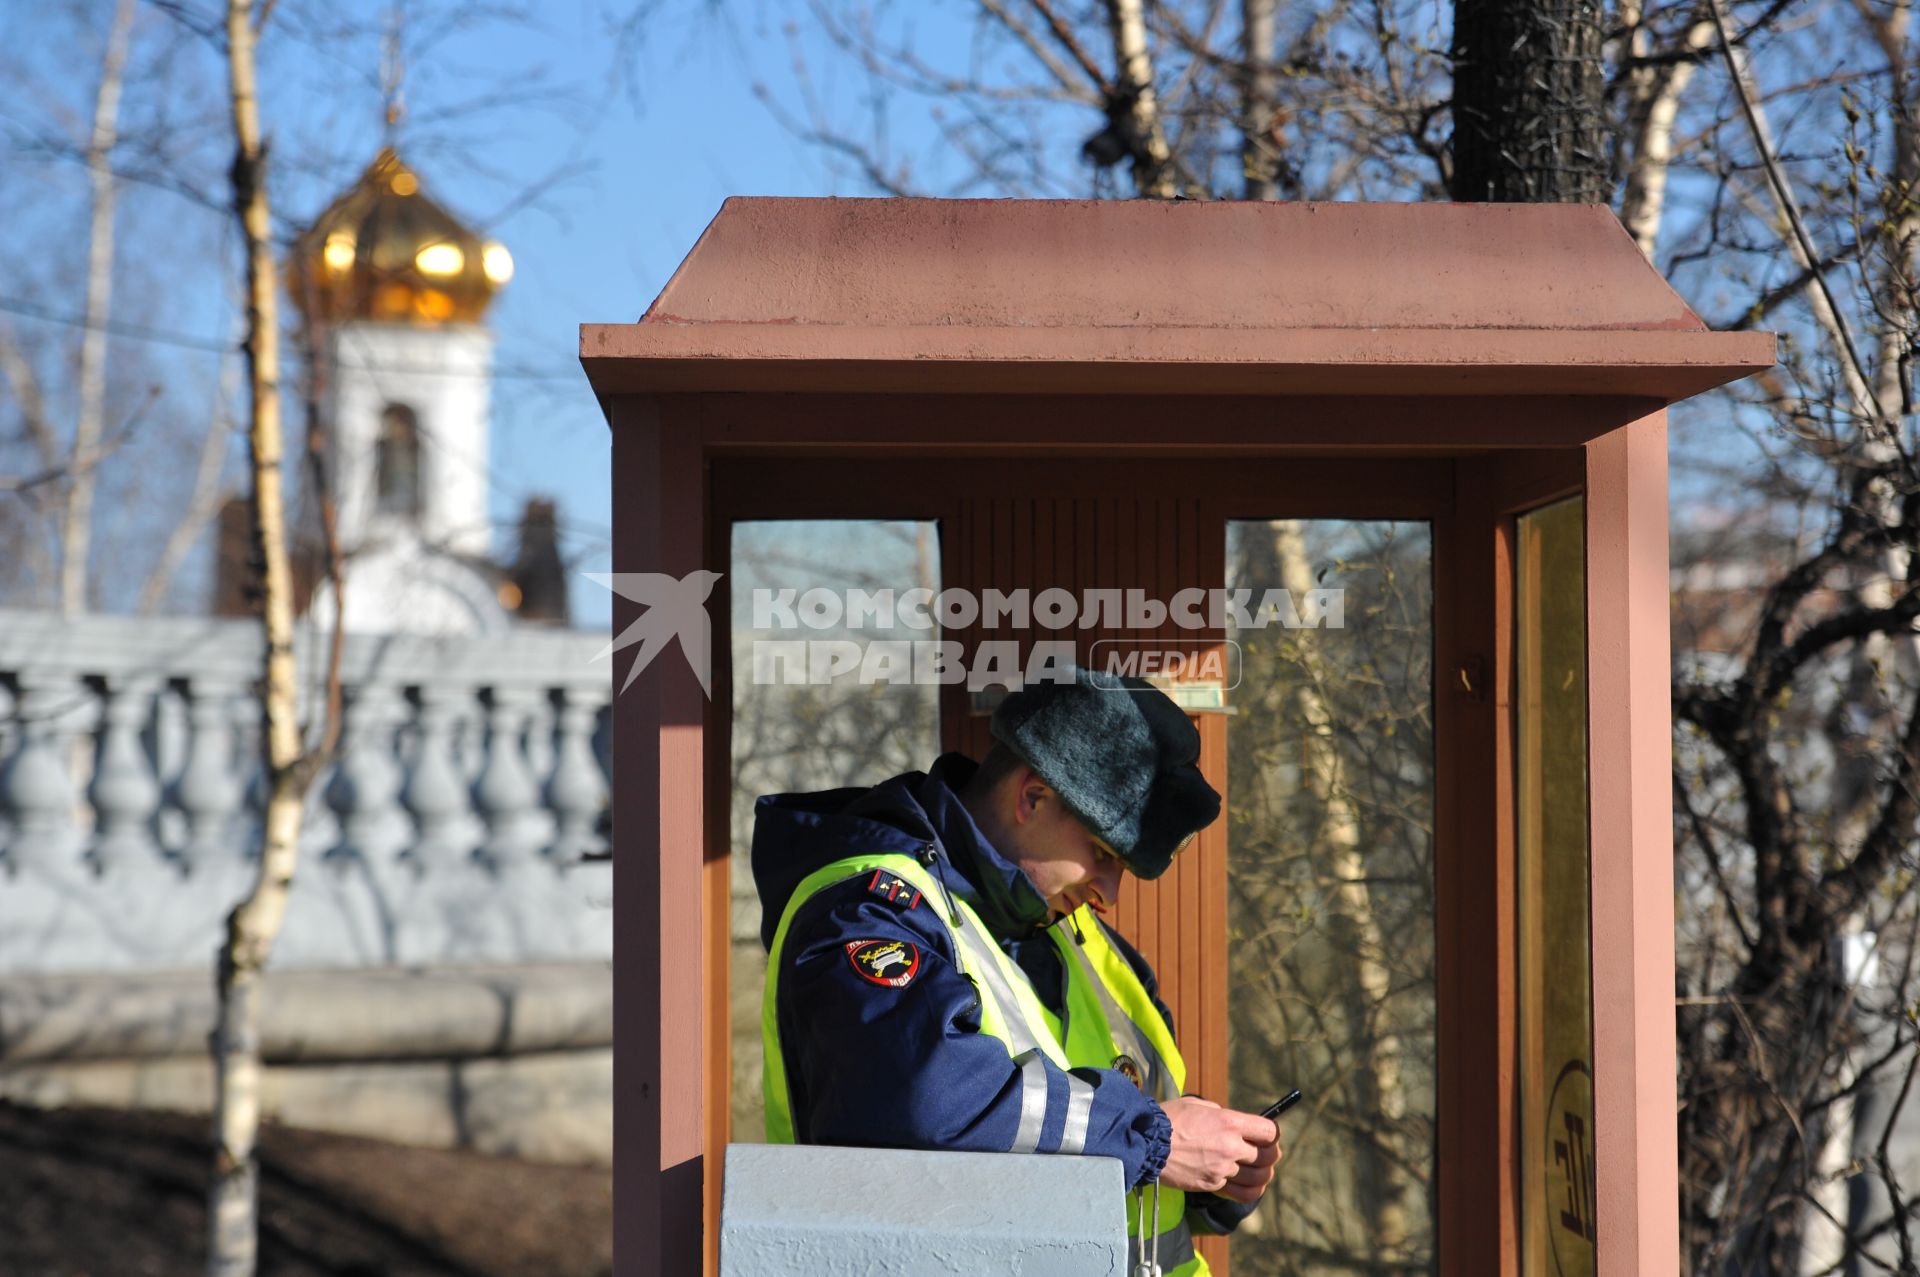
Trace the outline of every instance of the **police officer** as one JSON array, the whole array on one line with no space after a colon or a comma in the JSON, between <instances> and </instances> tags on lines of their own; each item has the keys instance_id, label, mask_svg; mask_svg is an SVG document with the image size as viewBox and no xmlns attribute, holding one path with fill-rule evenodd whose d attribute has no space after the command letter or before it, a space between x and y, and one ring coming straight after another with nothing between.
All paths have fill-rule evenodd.
<instances>
[{"instance_id":1,"label":"police officer","mask_svg":"<svg viewBox=\"0 0 1920 1277\"><path fill-rule=\"evenodd\" d=\"M1133 1272L1206 1273L1191 1235L1233 1229L1264 1193L1280 1154L1274 1122L1184 1094L1185 1068L1148 962L1104 922L1124 871L1153 879L1219 810L1219 797L1198 772L1199 736L1182 710L1144 681L1073 669L1070 681L1036 683L1006 697L992 717L993 748L978 766L957 753L871 788L761 797L751 852L769 960L763 1007L767 1133L772 1142L1101 1155L1123 1162Z\"/></svg>"}]
</instances>

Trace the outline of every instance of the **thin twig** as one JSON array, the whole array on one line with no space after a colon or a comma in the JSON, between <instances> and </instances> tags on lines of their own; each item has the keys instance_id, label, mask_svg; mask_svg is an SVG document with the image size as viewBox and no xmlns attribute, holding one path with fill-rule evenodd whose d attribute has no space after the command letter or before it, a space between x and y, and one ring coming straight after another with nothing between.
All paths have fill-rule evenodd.
<instances>
[{"instance_id":1,"label":"thin twig","mask_svg":"<svg viewBox=\"0 0 1920 1277\"><path fill-rule=\"evenodd\" d=\"M1737 45L1732 43L1721 0L1706 0L1735 92L1779 209L1789 225L1796 254L1803 268L1814 270L1813 282L1824 302L1828 319L1858 410L1898 445L1898 432L1885 420L1880 406L1869 390L1871 382L1856 350L1849 326L1824 272L1815 268L1823 259L1813 243L1792 190L1783 171L1747 81L1746 71Z\"/></svg>"}]
</instances>

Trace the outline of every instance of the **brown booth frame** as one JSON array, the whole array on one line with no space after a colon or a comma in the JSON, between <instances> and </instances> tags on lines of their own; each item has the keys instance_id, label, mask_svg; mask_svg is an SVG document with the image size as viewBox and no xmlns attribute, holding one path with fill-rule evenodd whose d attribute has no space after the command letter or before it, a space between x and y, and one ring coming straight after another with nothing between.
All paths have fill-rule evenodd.
<instances>
[{"instance_id":1,"label":"brown booth frame","mask_svg":"<svg viewBox=\"0 0 1920 1277\"><path fill-rule=\"evenodd\" d=\"M1446 1277L1519 1274L1511 612L1514 515L1578 492L1586 496L1591 884L1593 1012L1599 1273L1609 1277L1677 1271L1666 539L1666 404L1772 363L1771 335L1709 333L1645 263L1605 208L1557 207L731 200L640 324L582 326L582 358L612 424L616 571L726 571L730 525L744 519L938 519L944 583L1107 585L1218 586L1228 518L1424 519L1433 526L1439 1272ZM689 1273L714 1266L729 1085L726 595L715 592L712 698L676 654L652 662L615 701L616 955L615 1257L619 1274ZM1218 936L1206 874L1225 872L1219 827L1122 927ZM1167 980L1203 1092L1224 1093L1224 992L1206 989L1193 965ZM943 747L976 748L960 691L942 696ZM641 613L617 599L616 634Z\"/></svg>"}]
</instances>

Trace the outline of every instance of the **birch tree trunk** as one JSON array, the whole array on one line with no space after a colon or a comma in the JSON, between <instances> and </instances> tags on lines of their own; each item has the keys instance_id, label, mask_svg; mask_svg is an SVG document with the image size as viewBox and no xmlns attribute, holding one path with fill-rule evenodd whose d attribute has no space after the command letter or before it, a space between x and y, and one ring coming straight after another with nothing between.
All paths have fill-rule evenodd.
<instances>
[{"instance_id":1,"label":"birch tree trunk","mask_svg":"<svg viewBox=\"0 0 1920 1277\"><path fill-rule=\"evenodd\" d=\"M246 255L247 327L254 532L264 572L262 609L265 635L263 701L269 786L258 872L253 888L228 917L226 940L217 957L218 1022L213 1036L215 1171L210 1197L208 1272L214 1277L252 1277L257 1259L257 1137L262 1069L259 1048L261 977L284 918L296 864L304 795L311 767L302 754L296 710L292 585L285 532L277 291L256 86L255 37L252 0L229 0L226 23L235 147L232 170L233 208L243 233Z\"/></svg>"},{"instance_id":2,"label":"birch tree trunk","mask_svg":"<svg viewBox=\"0 0 1920 1277\"><path fill-rule=\"evenodd\" d=\"M1887 62L1892 101L1892 166L1885 179L1883 253L1876 293L1887 307L1905 306L1905 313L1882 313L1872 385L1873 405L1886 428L1863 431L1860 447L1869 466L1887 465L1897 458L1896 430L1913 407L1907 402L1905 355L1916 324L1916 245L1920 240L1920 107L1911 36L1911 3L1898 0L1883 8L1859 2L1854 7ZM1864 1094L1855 1094L1858 1064L1849 1054L1834 1085L1843 1092L1834 1105L1815 1167L1819 1210L1809 1211L1801 1271L1810 1274L1827 1269L1848 1256L1850 1238L1867 1237L1896 1210L1885 1181L1847 1174L1850 1163L1871 1145L1879 1132L1859 1129L1861 1113L1876 1113L1896 1083L1884 1076L1867 1084ZM1852 674L1866 689L1854 702L1870 707L1875 721L1891 737L1900 727L1889 710L1900 703L1899 680L1920 670L1920 635L1899 644L1891 635L1873 634L1861 644ZM1838 816L1836 841L1851 861L1869 839L1877 812L1873 799L1874 751L1862 750L1835 769L1831 810ZM1895 541L1881 557L1884 571L1861 584L1860 599L1870 607L1888 607L1911 572L1908 545ZM1879 524L1893 528L1902 522L1900 495L1881 481L1868 488ZM1857 914L1845 924L1846 941L1875 955L1880 943ZM1862 1022L1864 1042L1856 1051L1868 1058L1887 1048L1886 1038ZM1862 1247L1883 1263L1896 1259L1890 1241ZM1866 972L1842 972L1850 983L1874 984L1875 956Z\"/></svg>"},{"instance_id":3,"label":"birch tree trunk","mask_svg":"<svg viewBox=\"0 0 1920 1277\"><path fill-rule=\"evenodd\" d=\"M60 607L69 617L85 610L92 509L104 414L106 327L113 283L115 185L108 158L117 140L120 98L135 6L134 0L120 0L115 9L107 40L86 157L91 191L91 210L82 340L78 376L78 407L69 470L62 533Z\"/></svg>"},{"instance_id":4,"label":"birch tree trunk","mask_svg":"<svg viewBox=\"0 0 1920 1277\"><path fill-rule=\"evenodd\" d=\"M1650 262L1655 256L1673 153L1673 133L1681 101L1699 65L1691 60L1678 60L1664 65L1640 67L1631 73L1628 122L1630 150L1620 214L1622 223ZM1651 42L1638 5L1623 9L1622 17L1632 29L1627 51L1630 56L1647 56ZM1685 49L1696 52L1709 48L1716 34L1712 22L1703 19L1690 24L1681 41Z\"/></svg>"},{"instance_id":5,"label":"birch tree trunk","mask_svg":"<svg viewBox=\"0 0 1920 1277\"><path fill-rule=\"evenodd\" d=\"M1365 1145L1356 1144L1357 1199L1368 1212L1367 1231L1378 1260L1389 1264L1405 1257L1408 1237L1408 1183L1398 1160L1385 1152L1385 1132L1406 1115L1399 1035L1382 1022L1391 994L1391 972L1382 959L1386 945L1372 905L1359 814L1346 778L1330 709L1319 689L1332 677L1312 643L1313 631L1301 630L1300 659L1305 676L1296 683L1296 720L1307 725L1302 775L1323 813L1317 859L1332 872L1351 951L1347 967L1349 1018L1356 1026L1353 1039L1365 1055L1354 1061L1365 1091L1359 1109L1376 1113L1381 1127ZM1273 543L1281 584L1295 600L1306 599L1317 586L1299 522L1288 520L1274 524Z\"/></svg>"},{"instance_id":6,"label":"birch tree trunk","mask_svg":"<svg viewBox=\"0 0 1920 1277\"><path fill-rule=\"evenodd\" d=\"M1124 107L1133 155L1133 171L1137 193L1143 198L1174 199L1178 193L1169 147L1155 94L1153 65L1149 51L1144 12L1144 0L1107 0L1109 26L1114 45L1119 82L1116 92L1123 97L1118 105Z\"/></svg>"},{"instance_id":7,"label":"birch tree trunk","mask_svg":"<svg viewBox=\"0 0 1920 1277\"><path fill-rule=\"evenodd\" d=\"M1266 201L1278 198L1280 161L1278 135L1275 125L1276 75L1273 62L1276 39L1276 0L1242 0L1241 9L1245 66L1241 121L1244 198L1251 201Z\"/></svg>"}]
</instances>

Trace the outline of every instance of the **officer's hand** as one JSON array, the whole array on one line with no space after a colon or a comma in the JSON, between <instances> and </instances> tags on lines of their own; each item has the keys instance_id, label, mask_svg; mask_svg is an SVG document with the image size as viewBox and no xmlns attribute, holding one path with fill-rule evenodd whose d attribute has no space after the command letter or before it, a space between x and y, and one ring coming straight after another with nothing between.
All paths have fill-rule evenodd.
<instances>
[{"instance_id":1,"label":"officer's hand","mask_svg":"<svg viewBox=\"0 0 1920 1277\"><path fill-rule=\"evenodd\" d=\"M1163 1105L1172 1124L1171 1150L1161 1176L1162 1184L1188 1192L1216 1192L1245 1204L1256 1201L1272 1177L1272 1167L1280 1155L1276 1123L1257 1115L1223 1108L1199 1097L1187 1096Z\"/></svg>"},{"instance_id":2,"label":"officer's hand","mask_svg":"<svg viewBox=\"0 0 1920 1277\"><path fill-rule=\"evenodd\" d=\"M1252 1205L1262 1196L1274 1177L1274 1167L1283 1155L1281 1147L1276 1143L1259 1146L1259 1154L1255 1162L1241 1167L1238 1173L1218 1191L1220 1195L1245 1205Z\"/></svg>"}]
</instances>

